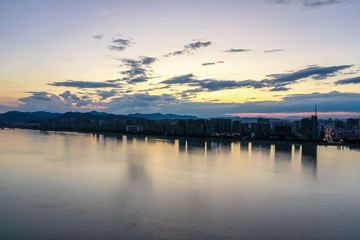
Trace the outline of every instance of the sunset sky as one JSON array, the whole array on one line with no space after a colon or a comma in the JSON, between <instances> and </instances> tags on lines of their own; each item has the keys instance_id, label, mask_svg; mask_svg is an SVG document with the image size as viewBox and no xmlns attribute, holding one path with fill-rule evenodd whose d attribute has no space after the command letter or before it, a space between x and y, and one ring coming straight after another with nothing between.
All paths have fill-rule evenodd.
<instances>
[{"instance_id":1,"label":"sunset sky","mask_svg":"<svg viewBox=\"0 0 360 240\"><path fill-rule=\"evenodd\" d=\"M227 116L251 116L282 117L312 114L316 103L321 117L337 116L350 117L360 116L360 1L350 0L136 0L129 1L116 0L58 0L51 1L45 0L2 0L0 6L0 112L13 111L42 111L59 112L76 111L85 112L93 110L119 114L156 112L194 115L200 117Z\"/></svg>"}]
</instances>

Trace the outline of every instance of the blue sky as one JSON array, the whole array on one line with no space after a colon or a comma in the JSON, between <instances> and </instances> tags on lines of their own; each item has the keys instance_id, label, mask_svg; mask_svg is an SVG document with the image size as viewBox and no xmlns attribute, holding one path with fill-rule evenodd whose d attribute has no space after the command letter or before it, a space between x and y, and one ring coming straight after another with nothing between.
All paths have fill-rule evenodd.
<instances>
[{"instance_id":1,"label":"blue sky","mask_svg":"<svg viewBox=\"0 0 360 240\"><path fill-rule=\"evenodd\" d=\"M99 110L112 113L159 112L197 115L201 117L231 115L276 115L286 113L306 113L312 111L314 104L318 104L320 113L337 115L360 116L360 77L359 18L360 2L352 0L280 0L206 1L200 0L184 1L59 1L22 0L18 1L0 1L0 112L12 110L31 111L43 110L55 112Z\"/></svg>"}]
</instances>

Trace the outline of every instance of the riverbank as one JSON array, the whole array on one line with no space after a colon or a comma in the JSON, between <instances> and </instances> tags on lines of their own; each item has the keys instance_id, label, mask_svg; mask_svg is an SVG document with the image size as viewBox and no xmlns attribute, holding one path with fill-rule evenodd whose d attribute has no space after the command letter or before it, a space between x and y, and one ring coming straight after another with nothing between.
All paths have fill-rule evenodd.
<instances>
[{"instance_id":1,"label":"riverbank","mask_svg":"<svg viewBox=\"0 0 360 240\"><path fill-rule=\"evenodd\" d=\"M288 143L289 144L309 145L332 146L346 146L360 148L360 143L346 143L348 142L340 143L329 143L318 141L309 141L293 140L279 139L275 140L267 139L247 139L235 138L232 136L221 136L217 137L213 136L179 136L169 135L163 136L165 135L144 134L124 133L113 132L95 131L84 131L65 129L49 129L29 128L24 127L20 128L2 128L5 129L19 129L36 130L46 132L71 132L93 134L100 134L108 136L124 136L145 138L147 137L159 139L178 140L197 140L206 141L225 142L229 143L234 142L250 143L249 142L257 143L262 144L260 143L269 144L284 144Z\"/></svg>"}]
</instances>

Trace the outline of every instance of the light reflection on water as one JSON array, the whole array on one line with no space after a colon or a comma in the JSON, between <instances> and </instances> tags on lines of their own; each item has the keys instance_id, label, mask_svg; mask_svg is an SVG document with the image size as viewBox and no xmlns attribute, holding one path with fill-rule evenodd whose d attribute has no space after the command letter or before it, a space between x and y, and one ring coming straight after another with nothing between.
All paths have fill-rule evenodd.
<instances>
[{"instance_id":1,"label":"light reflection on water","mask_svg":"<svg viewBox=\"0 0 360 240\"><path fill-rule=\"evenodd\" d=\"M46 132L23 130L0 130L0 239L330 239L360 239L360 192L358 187L360 180L360 150L339 146L321 146L302 144L214 141L210 140L142 137L138 136L114 136L60 132Z\"/></svg>"}]
</instances>

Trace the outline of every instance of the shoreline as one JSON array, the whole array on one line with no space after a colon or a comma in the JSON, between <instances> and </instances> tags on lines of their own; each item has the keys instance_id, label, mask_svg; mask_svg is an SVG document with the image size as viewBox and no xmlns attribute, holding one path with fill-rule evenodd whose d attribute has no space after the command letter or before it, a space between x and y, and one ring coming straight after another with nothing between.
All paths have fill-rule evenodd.
<instances>
[{"instance_id":1,"label":"shoreline","mask_svg":"<svg viewBox=\"0 0 360 240\"><path fill-rule=\"evenodd\" d=\"M108 136L121 136L144 137L142 138L148 137L161 139L182 140L199 140L204 141L227 142L240 142L247 143L251 142L254 143L277 144L291 144L308 145L331 146L342 146L355 147L360 148L360 144L356 143L331 143L311 141L289 140L278 140L256 139L244 139L228 137L199 136L184 136L164 135L142 134L126 133L114 132L92 131L84 131L64 129L44 129L36 128L16 127L12 128L6 127L0 130L11 129L37 130L41 132L66 132L70 133L73 132L77 133L96 134L100 134Z\"/></svg>"}]
</instances>

